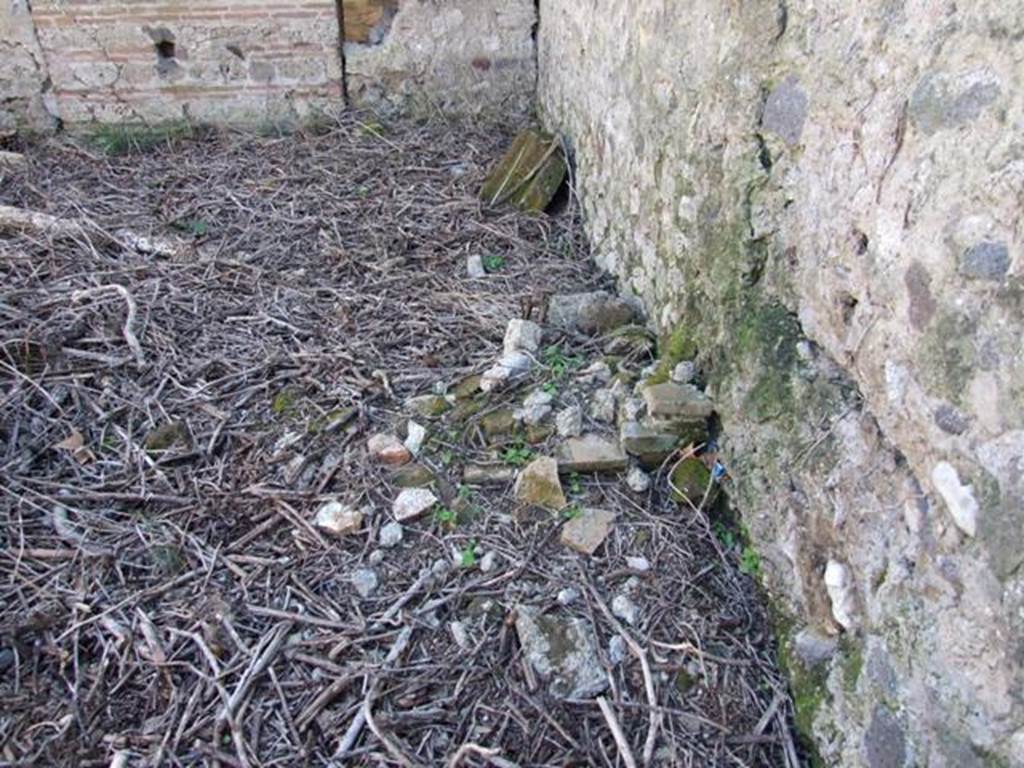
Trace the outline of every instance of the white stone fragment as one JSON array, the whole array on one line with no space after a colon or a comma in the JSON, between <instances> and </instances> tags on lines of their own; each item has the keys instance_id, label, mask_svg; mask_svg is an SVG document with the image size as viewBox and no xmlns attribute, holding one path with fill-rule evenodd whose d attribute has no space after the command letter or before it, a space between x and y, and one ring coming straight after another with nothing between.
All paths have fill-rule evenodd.
<instances>
[{"instance_id":1,"label":"white stone fragment","mask_svg":"<svg viewBox=\"0 0 1024 768\"><path fill-rule=\"evenodd\" d=\"M368 558L368 561L371 566L376 566L381 564L385 558L385 554L382 550L378 549L371 552Z\"/></svg>"},{"instance_id":2,"label":"white stone fragment","mask_svg":"<svg viewBox=\"0 0 1024 768\"><path fill-rule=\"evenodd\" d=\"M468 256L467 261L467 272L469 277L476 279L486 277L487 273L483 263L482 255L477 254Z\"/></svg>"},{"instance_id":3,"label":"white stone fragment","mask_svg":"<svg viewBox=\"0 0 1024 768\"><path fill-rule=\"evenodd\" d=\"M421 425L414 421L410 420L407 424L407 436L404 442L404 447L414 456L419 454L426 439L427 435L427 430Z\"/></svg>"},{"instance_id":4,"label":"white stone fragment","mask_svg":"<svg viewBox=\"0 0 1024 768\"><path fill-rule=\"evenodd\" d=\"M630 625L635 625L638 618L638 608L631 598L624 594L619 594L612 600L611 607L612 613L618 618Z\"/></svg>"},{"instance_id":5,"label":"white stone fragment","mask_svg":"<svg viewBox=\"0 0 1024 768\"><path fill-rule=\"evenodd\" d=\"M967 535L972 537L976 535L978 504L971 485L963 485L955 468L949 462L940 462L932 469L931 478L934 486L943 499L956 525Z\"/></svg>"},{"instance_id":6,"label":"white stone fragment","mask_svg":"<svg viewBox=\"0 0 1024 768\"><path fill-rule=\"evenodd\" d=\"M598 360L588 366L577 374L577 378L583 383L606 384L611 381L612 376L612 372L608 364L602 360Z\"/></svg>"},{"instance_id":7,"label":"white stone fragment","mask_svg":"<svg viewBox=\"0 0 1024 768\"><path fill-rule=\"evenodd\" d=\"M564 607L569 605L576 601L579 598L580 594L578 590L572 587L568 587L561 590L557 595L556 599L559 604Z\"/></svg>"},{"instance_id":8,"label":"white stone fragment","mask_svg":"<svg viewBox=\"0 0 1024 768\"><path fill-rule=\"evenodd\" d=\"M617 404L615 395L610 389L602 388L594 392L591 400L590 415L597 421L604 423L611 424L615 422Z\"/></svg>"},{"instance_id":9,"label":"white stone fragment","mask_svg":"<svg viewBox=\"0 0 1024 768\"><path fill-rule=\"evenodd\" d=\"M672 381L679 384L686 384L692 382L696 374L695 364L691 361L682 361L675 366L672 372L671 377Z\"/></svg>"},{"instance_id":10,"label":"white stone fragment","mask_svg":"<svg viewBox=\"0 0 1024 768\"><path fill-rule=\"evenodd\" d=\"M479 388L484 392L491 392L509 380L522 376L529 372L532 362L529 356L521 352L512 352L504 355L489 369L482 374Z\"/></svg>"},{"instance_id":11,"label":"white stone fragment","mask_svg":"<svg viewBox=\"0 0 1024 768\"><path fill-rule=\"evenodd\" d=\"M824 578L825 584L831 603L833 617L844 629L851 630L856 627L856 604L851 576L848 567L834 559L827 562Z\"/></svg>"},{"instance_id":12,"label":"white stone fragment","mask_svg":"<svg viewBox=\"0 0 1024 768\"><path fill-rule=\"evenodd\" d=\"M360 568L356 570L352 576L352 584L358 594L363 598L369 597L377 588L379 581L375 572L371 569Z\"/></svg>"},{"instance_id":13,"label":"white stone fragment","mask_svg":"<svg viewBox=\"0 0 1024 768\"><path fill-rule=\"evenodd\" d=\"M646 572L650 570L650 563L645 557L639 556L634 557L626 557L626 565L632 570L639 572Z\"/></svg>"},{"instance_id":14,"label":"white stone fragment","mask_svg":"<svg viewBox=\"0 0 1024 768\"><path fill-rule=\"evenodd\" d=\"M464 625L461 621L454 621L449 623L448 627L457 645L463 650L470 650L470 641Z\"/></svg>"},{"instance_id":15,"label":"white stone fragment","mask_svg":"<svg viewBox=\"0 0 1024 768\"><path fill-rule=\"evenodd\" d=\"M522 319L514 319L509 321L504 338L503 348L505 355L516 352L536 353L540 346L543 333L542 328L537 324L531 321Z\"/></svg>"},{"instance_id":16,"label":"white stone fragment","mask_svg":"<svg viewBox=\"0 0 1024 768\"><path fill-rule=\"evenodd\" d=\"M557 432L560 437L575 437L581 435L583 428L583 415L580 406L571 406L564 409L557 414L555 421Z\"/></svg>"},{"instance_id":17,"label":"white stone fragment","mask_svg":"<svg viewBox=\"0 0 1024 768\"><path fill-rule=\"evenodd\" d=\"M626 483L631 490L637 493L644 493L648 491L651 484L651 480L649 475L639 467L634 466L629 471L626 478Z\"/></svg>"},{"instance_id":18,"label":"white stone fragment","mask_svg":"<svg viewBox=\"0 0 1024 768\"><path fill-rule=\"evenodd\" d=\"M626 657L627 647L625 642L621 635L615 635L609 640L608 649L608 653L609 661L613 667L622 663Z\"/></svg>"},{"instance_id":19,"label":"white stone fragment","mask_svg":"<svg viewBox=\"0 0 1024 768\"><path fill-rule=\"evenodd\" d=\"M495 551L491 550L484 554L479 563L480 570L484 573L488 573L494 570L496 566L497 554Z\"/></svg>"},{"instance_id":20,"label":"white stone fragment","mask_svg":"<svg viewBox=\"0 0 1024 768\"><path fill-rule=\"evenodd\" d=\"M403 540L403 529L400 523L394 522L390 522L381 527L379 534L379 543L381 547L390 548L397 546Z\"/></svg>"},{"instance_id":21,"label":"white stone fragment","mask_svg":"<svg viewBox=\"0 0 1024 768\"><path fill-rule=\"evenodd\" d=\"M343 504L337 501L329 501L318 509L314 522L317 527L333 535L340 536L356 532L360 529L364 518L364 512Z\"/></svg>"},{"instance_id":22,"label":"white stone fragment","mask_svg":"<svg viewBox=\"0 0 1024 768\"><path fill-rule=\"evenodd\" d=\"M429 489L421 488L409 488L403 490L393 502L393 513L396 519L400 522L417 518L429 510L437 503L438 499Z\"/></svg>"},{"instance_id":23,"label":"white stone fragment","mask_svg":"<svg viewBox=\"0 0 1024 768\"><path fill-rule=\"evenodd\" d=\"M527 397L522 408L517 410L514 415L517 420L529 425L538 425L552 412L553 395L542 390L536 390Z\"/></svg>"}]
</instances>

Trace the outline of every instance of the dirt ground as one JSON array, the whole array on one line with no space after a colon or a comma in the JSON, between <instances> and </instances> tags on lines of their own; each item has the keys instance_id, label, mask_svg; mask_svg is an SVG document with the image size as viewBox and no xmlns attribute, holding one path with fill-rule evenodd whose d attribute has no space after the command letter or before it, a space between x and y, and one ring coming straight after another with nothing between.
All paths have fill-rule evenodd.
<instances>
[{"instance_id":1,"label":"dirt ground","mask_svg":"<svg viewBox=\"0 0 1024 768\"><path fill-rule=\"evenodd\" d=\"M399 478L367 457L368 436L405 429L408 397L441 391L488 367L523 299L543 291L580 291L603 285L584 245L578 203L570 197L553 216L485 209L476 196L485 174L511 137L504 130L347 117L317 133L272 137L224 133L169 140L111 156L93 143L58 138L25 148L27 167L0 175L0 203L82 222L77 233L0 232L0 765L92 766L553 765L779 766L796 764L789 695L775 665L765 608L707 513L672 502L662 476L640 495L612 476L573 476L565 488L576 504L618 511L610 538L589 558L559 544L559 518L520 515L509 483L468 488L461 483L465 464L548 453L553 439L489 441L478 430L483 413L449 414L428 423L430 437L420 460L451 518L436 514L405 525L400 545L380 551L379 530L389 522ZM514 624L523 606L554 616L580 618L593 632L610 684L601 701L556 697L524 658ZM312 524L319 507L332 498L368 510L359 532L334 538ZM599 339L556 337L561 361L599 359ZM493 396L489 411L563 372L550 358L525 386ZM607 609L629 581L640 615L626 628ZM466 259L483 254L490 274L468 278ZM354 582L368 569L378 583L363 597ZM625 658L609 659L609 640L627 637ZM137 240L138 235L172 239L172 252ZM647 571L625 565L626 557L647 559ZM555 598L572 588L576 601Z\"/></svg>"}]
</instances>

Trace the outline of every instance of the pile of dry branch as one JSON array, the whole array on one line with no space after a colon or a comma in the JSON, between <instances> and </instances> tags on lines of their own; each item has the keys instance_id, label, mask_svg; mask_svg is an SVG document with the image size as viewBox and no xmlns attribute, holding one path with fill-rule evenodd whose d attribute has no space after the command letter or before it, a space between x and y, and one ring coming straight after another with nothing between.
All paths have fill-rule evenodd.
<instances>
[{"instance_id":1,"label":"pile of dry branch","mask_svg":"<svg viewBox=\"0 0 1024 768\"><path fill-rule=\"evenodd\" d=\"M492 130L410 123L382 126L347 117L324 133L272 138L221 133L114 158L63 139L31 147L22 166L0 172L0 510L0 762L22 765L631 765L784 765L796 760L786 721L790 707L751 582L723 560L704 519L685 515L656 489L640 504L617 484L584 477L582 493L625 516L602 555L583 559L558 544L555 525L515 523L507 487L478 493L479 518L452 531L424 522L377 569L381 586L365 600L354 592L350 575L365 564L396 492L386 473L366 462L365 437L397 421L404 399L479 370L492 358L521 298L548 286L580 290L596 285L572 202L559 215L537 217L482 208L476 190L508 137ZM602 643L623 631L632 653L609 671L613 684L602 702L553 699L523 660L511 621L517 604L562 610L551 597L569 585L581 590L575 612L591 622ZM621 628L605 607L627 554L649 558L644 615L636 630ZM320 502L336 496L376 509L362 534L332 540L310 523ZM458 467L478 449L441 434L433 447L439 482L458 485ZM469 543L500 555L494 571L438 566ZM466 277L466 257L484 253L494 271L483 280ZM472 629L464 648L448 629L456 618Z\"/></svg>"}]
</instances>

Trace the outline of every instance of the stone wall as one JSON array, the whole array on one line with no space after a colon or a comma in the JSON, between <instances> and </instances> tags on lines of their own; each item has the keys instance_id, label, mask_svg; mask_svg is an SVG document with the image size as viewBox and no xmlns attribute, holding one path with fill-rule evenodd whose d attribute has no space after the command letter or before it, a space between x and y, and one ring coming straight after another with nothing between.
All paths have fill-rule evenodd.
<instances>
[{"instance_id":1,"label":"stone wall","mask_svg":"<svg viewBox=\"0 0 1024 768\"><path fill-rule=\"evenodd\" d=\"M522 116L532 108L535 79L535 61L532 37L535 15L533 0L342 0L281 0L32 0L0 0L0 130L9 131L16 126L46 128L58 123L171 121L275 123L300 119L341 108L346 69L353 103L361 106ZM339 18L344 18L344 35L339 35ZM347 67L342 68L342 37Z\"/></svg>"},{"instance_id":2,"label":"stone wall","mask_svg":"<svg viewBox=\"0 0 1024 768\"><path fill-rule=\"evenodd\" d=\"M345 51L349 91L353 104L446 113L473 114L484 112L491 116L519 117L532 110L536 75L534 45L532 36L536 15L533 0L401 0L376 0L384 7L381 14L370 14L371 25L360 21L368 15L346 5L346 27L351 29ZM349 19L359 20L350 26Z\"/></svg>"},{"instance_id":3,"label":"stone wall","mask_svg":"<svg viewBox=\"0 0 1024 768\"><path fill-rule=\"evenodd\" d=\"M828 763L873 766L1023 765L1024 551L1024 262L1021 225L1024 208L1024 10L1019 3L924 0L785 1L543 0L538 41L540 101L548 127L564 132L575 152L578 183L597 257L649 310L673 354L696 355L720 413L731 495L761 556L762 580L777 607L782 659L792 674L798 724Z\"/></svg>"},{"instance_id":4,"label":"stone wall","mask_svg":"<svg viewBox=\"0 0 1024 768\"><path fill-rule=\"evenodd\" d=\"M46 129L52 125L51 111L54 107L48 98L49 90L45 64L35 34L35 30L27 0L8 0L0 3L0 138L24 128L34 129Z\"/></svg>"}]
</instances>

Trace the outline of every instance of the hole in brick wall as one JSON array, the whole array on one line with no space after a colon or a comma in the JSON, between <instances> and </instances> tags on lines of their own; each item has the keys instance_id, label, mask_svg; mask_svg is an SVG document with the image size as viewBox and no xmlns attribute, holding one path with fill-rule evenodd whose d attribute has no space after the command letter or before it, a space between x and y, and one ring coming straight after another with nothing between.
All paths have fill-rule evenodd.
<instances>
[{"instance_id":1,"label":"hole in brick wall","mask_svg":"<svg viewBox=\"0 0 1024 768\"><path fill-rule=\"evenodd\" d=\"M175 58L176 52L176 47L174 41L163 40L154 44L157 52L158 61L167 61Z\"/></svg>"}]
</instances>

